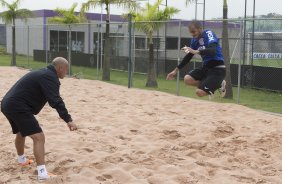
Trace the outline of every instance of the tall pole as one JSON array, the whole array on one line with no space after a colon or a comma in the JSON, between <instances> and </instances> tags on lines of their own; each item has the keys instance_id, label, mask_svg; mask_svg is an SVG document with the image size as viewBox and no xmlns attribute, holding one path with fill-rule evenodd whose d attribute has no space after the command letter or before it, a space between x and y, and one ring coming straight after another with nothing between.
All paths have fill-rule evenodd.
<instances>
[{"instance_id":1,"label":"tall pole","mask_svg":"<svg viewBox=\"0 0 282 184\"><path fill-rule=\"evenodd\" d=\"M203 3L203 27L205 30L205 14L206 4L206 0L204 0Z\"/></svg>"},{"instance_id":2,"label":"tall pole","mask_svg":"<svg viewBox=\"0 0 282 184\"><path fill-rule=\"evenodd\" d=\"M254 41L255 37L254 39L255 29L255 17L256 13L255 12L256 8L255 10L256 4L256 0L253 0L253 13L252 28L252 44L251 59L251 75L252 73L251 80L251 86L253 86L253 80L254 82L253 75L253 63L254 57L253 59L254 49Z\"/></svg>"},{"instance_id":3,"label":"tall pole","mask_svg":"<svg viewBox=\"0 0 282 184\"><path fill-rule=\"evenodd\" d=\"M195 20L197 20L197 10L198 6L197 8L198 4L198 0L196 0L195 5L196 6L195 9Z\"/></svg>"},{"instance_id":4,"label":"tall pole","mask_svg":"<svg viewBox=\"0 0 282 184\"><path fill-rule=\"evenodd\" d=\"M244 21L244 28L243 35L244 33L243 40L243 64L245 64L245 59L246 55L245 50L246 52L246 25L247 11L247 0L245 0L245 6Z\"/></svg>"},{"instance_id":5,"label":"tall pole","mask_svg":"<svg viewBox=\"0 0 282 184\"><path fill-rule=\"evenodd\" d=\"M256 0L254 0L253 3L253 13L252 28L252 50L251 54L252 52L251 59L251 65L253 65L253 59L254 45L254 40L255 26L255 12Z\"/></svg>"},{"instance_id":6,"label":"tall pole","mask_svg":"<svg viewBox=\"0 0 282 184\"><path fill-rule=\"evenodd\" d=\"M103 67L103 46L104 48L103 39L104 39L103 36L102 24L103 20L103 4L101 4L101 17L100 24L101 28L100 26L101 33L100 31L101 36L100 37L101 41L100 48L101 46L100 51L100 67L102 71Z\"/></svg>"},{"instance_id":7,"label":"tall pole","mask_svg":"<svg viewBox=\"0 0 282 184\"><path fill-rule=\"evenodd\" d=\"M246 21L247 15L247 0L245 0L245 7L244 18L243 22L244 20L243 33L243 44L242 49L241 49L243 53L242 58L243 56L242 64L245 65L246 59L246 32L247 28L246 30L247 25ZM241 84L243 84L244 86L243 79L244 81L244 76L242 79L242 77L240 78L241 82L240 80ZM244 72L244 66L241 68L242 72L243 74Z\"/></svg>"},{"instance_id":8,"label":"tall pole","mask_svg":"<svg viewBox=\"0 0 282 184\"><path fill-rule=\"evenodd\" d=\"M70 24L69 27L69 33L68 38L69 42L68 43L68 53L69 67L69 74L71 77L72 73L72 60L71 62L72 58L71 60L72 46L72 28Z\"/></svg>"},{"instance_id":9,"label":"tall pole","mask_svg":"<svg viewBox=\"0 0 282 184\"><path fill-rule=\"evenodd\" d=\"M132 72L132 14L128 14L128 24L129 40L129 46L128 50L129 54L128 57L129 55L128 66L128 88L131 88L132 80L132 74L131 76Z\"/></svg>"},{"instance_id":10,"label":"tall pole","mask_svg":"<svg viewBox=\"0 0 282 184\"><path fill-rule=\"evenodd\" d=\"M30 47L29 43L30 35L29 26L27 26L27 53L28 65L28 69L30 67L29 64L30 59L29 56L29 51Z\"/></svg>"},{"instance_id":11,"label":"tall pole","mask_svg":"<svg viewBox=\"0 0 282 184\"><path fill-rule=\"evenodd\" d=\"M178 66L180 62L180 56L181 46L181 42L180 44L181 40L181 21L179 21L179 31L178 35L179 33L178 38ZM177 75L177 88L176 93L178 97L180 94L180 89L179 85L180 79L180 73L178 70Z\"/></svg>"},{"instance_id":12,"label":"tall pole","mask_svg":"<svg viewBox=\"0 0 282 184\"><path fill-rule=\"evenodd\" d=\"M240 24L240 49L239 48L240 52L240 58L238 68L238 79L237 94L237 102L239 105L240 101L241 83L241 65L243 57L243 44L242 46L243 42L243 21L241 21Z\"/></svg>"},{"instance_id":13,"label":"tall pole","mask_svg":"<svg viewBox=\"0 0 282 184\"><path fill-rule=\"evenodd\" d=\"M165 45L165 58L164 63L165 61L164 65L166 63L167 57L167 21L165 24L165 40L164 38L165 42L164 41ZM167 7L168 5L168 1L166 0L165 6Z\"/></svg>"}]
</instances>

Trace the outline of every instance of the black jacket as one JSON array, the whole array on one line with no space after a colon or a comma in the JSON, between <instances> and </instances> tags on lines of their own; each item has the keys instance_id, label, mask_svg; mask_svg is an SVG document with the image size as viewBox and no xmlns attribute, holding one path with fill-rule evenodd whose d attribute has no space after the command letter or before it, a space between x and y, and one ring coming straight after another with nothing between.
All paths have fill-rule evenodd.
<instances>
[{"instance_id":1,"label":"black jacket","mask_svg":"<svg viewBox=\"0 0 282 184\"><path fill-rule=\"evenodd\" d=\"M56 109L62 119L67 123L72 121L71 117L68 112L62 99L60 96L59 90L60 86L60 82L55 69L52 65L47 66L49 67L39 70L30 72L21 78L8 92L4 97L1 103L1 111L6 113L25 112L30 112L34 114L38 114L47 102L48 102L51 107Z\"/></svg>"}]
</instances>

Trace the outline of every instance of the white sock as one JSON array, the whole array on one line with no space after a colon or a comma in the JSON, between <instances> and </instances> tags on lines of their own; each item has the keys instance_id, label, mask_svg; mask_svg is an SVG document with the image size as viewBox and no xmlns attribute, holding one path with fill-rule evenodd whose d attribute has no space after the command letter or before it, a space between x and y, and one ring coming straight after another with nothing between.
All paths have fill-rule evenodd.
<instances>
[{"instance_id":1,"label":"white sock","mask_svg":"<svg viewBox=\"0 0 282 184\"><path fill-rule=\"evenodd\" d=\"M26 158L25 155L19 155L18 158L18 163L22 163L21 164L26 162Z\"/></svg>"},{"instance_id":2,"label":"white sock","mask_svg":"<svg viewBox=\"0 0 282 184\"><path fill-rule=\"evenodd\" d=\"M39 165L41 166L37 166L38 176L44 176L42 177L47 176L48 176L48 173L46 168L45 165Z\"/></svg>"}]
</instances>

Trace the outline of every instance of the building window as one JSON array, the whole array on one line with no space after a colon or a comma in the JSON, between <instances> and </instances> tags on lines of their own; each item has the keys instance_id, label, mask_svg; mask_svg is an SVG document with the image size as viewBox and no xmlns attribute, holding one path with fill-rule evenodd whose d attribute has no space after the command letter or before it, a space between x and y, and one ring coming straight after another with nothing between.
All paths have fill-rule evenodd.
<instances>
[{"instance_id":1,"label":"building window","mask_svg":"<svg viewBox=\"0 0 282 184\"><path fill-rule=\"evenodd\" d=\"M176 37L167 37L166 40L166 49L171 50L177 50L178 48L178 38Z\"/></svg>"},{"instance_id":2,"label":"building window","mask_svg":"<svg viewBox=\"0 0 282 184\"><path fill-rule=\"evenodd\" d=\"M124 34L118 33L111 33L110 35L112 42L112 54L115 56L122 56L124 49L123 51L124 47Z\"/></svg>"},{"instance_id":3,"label":"building window","mask_svg":"<svg viewBox=\"0 0 282 184\"><path fill-rule=\"evenodd\" d=\"M67 31L58 31L59 36L58 39L58 48L60 48L56 51L60 52L63 51L67 51L68 49L68 35Z\"/></svg>"},{"instance_id":4,"label":"building window","mask_svg":"<svg viewBox=\"0 0 282 184\"><path fill-rule=\"evenodd\" d=\"M184 46L190 46L191 42L191 38L181 38L181 44L180 45L182 49Z\"/></svg>"},{"instance_id":5,"label":"building window","mask_svg":"<svg viewBox=\"0 0 282 184\"><path fill-rule=\"evenodd\" d=\"M167 38L166 39L166 49L171 50L178 50L178 38L176 37L169 37ZM186 46L190 46L191 42L191 38L181 38L180 47L181 48L185 46L186 44Z\"/></svg>"},{"instance_id":6,"label":"building window","mask_svg":"<svg viewBox=\"0 0 282 184\"><path fill-rule=\"evenodd\" d=\"M84 52L84 32L72 32L72 51L77 52Z\"/></svg>"},{"instance_id":7,"label":"building window","mask_svg":"<svg viewBox=\"0 0 282 184\"><path fill-rule=\"evenodd\" d=\"M137 37L135 39L135 48L138 49L146 49L146 39L145 38Z\"/></svg>"},{"instance_id":8,"label":"building window","mask_svg":"<svg viewBox=\"0 0 282 184\"><path fill-rule=\"evenodd\" d=\"M54 52L58 52L67 51L68 49L68 38L69 32L67 31L59 31L51 30L50 33L50 50ZM84 52L84 32L72 32L72 51L77 52Z\"/></svg>"},{"instance_id":9,"label":"building window","mask_svg":"<svg viewBox=\"0 0 282 184\"><path fill-rule=\"evenodd\" d=\"M103 34L96 32L94 32L93 35L93 51L96 55L97 53L99 54L101 53L101 49L103 45L103 48L102 50L104 55L105 38L105 33L102 33ZM103 40L103 44L102 46L101 41L102 40ZM101 38L102 36L102 39Z\"/></svg>"},{"instance_id":10,"label":"building window","mask_svg":"<svg viewBox=\"0 0 282 184\"><path fill-rule=\"evenodd\" d=\"M59 41L59 32L57 31L50 31L50 51L51 51L55 52L59 50L59 43L58 45Z\"/></svg>"},{"instance_id":11,"label":"building window","mask_svg":"<svg viewBox=\"0 0 282 184\"><path fill-rule=\"evenodd\" d=\"M159 38L153 38L154 49L160 49L160 43L161 39ZM149 38L148 40L148 49L149 47Z\"/></svg>"}]
</instances>

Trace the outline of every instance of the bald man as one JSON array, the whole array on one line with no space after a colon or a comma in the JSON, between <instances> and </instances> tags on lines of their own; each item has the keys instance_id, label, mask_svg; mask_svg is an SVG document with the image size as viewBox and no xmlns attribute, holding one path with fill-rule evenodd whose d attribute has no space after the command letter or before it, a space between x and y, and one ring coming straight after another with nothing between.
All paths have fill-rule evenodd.
<instances>
[{"instance_id":1,"label":"bald man","mask_svg":"<svg viewBox=\"0 0 282 184\"><path fill-rule=\"evenodd\" d=\"M38 180L47 180L56 176L48 172L45 165L45 152L44 148L45 138L44 134L39 124L34 115L38 114L45 105L47 101L51 107L56 109L60 117L64 120L71 131L77 130L77 126L72 121L71 115L69 114L59 93L60 83L59 79L63 79L67 73L68 69L68 61L63 58L59 57L54 59L51 65L46 68L36 71L30 72L21 78L7 93L4 97L1 104L1 110L8 120L12 128L12 132L16 134L15 145L18 156L18 162L20 166L25 166L31 164L33 161L26 158L24 154L25 137L29 137L33 140L34 154L36 160L38 173Z\"/></svg>"}]
</instances>

